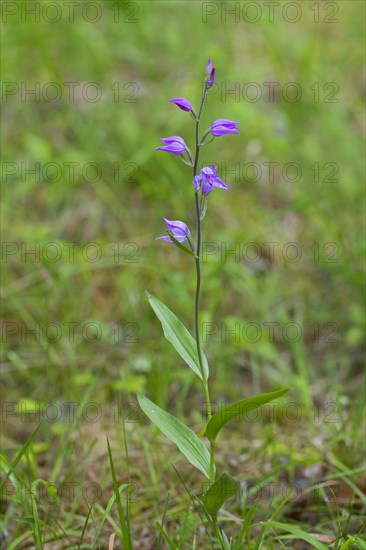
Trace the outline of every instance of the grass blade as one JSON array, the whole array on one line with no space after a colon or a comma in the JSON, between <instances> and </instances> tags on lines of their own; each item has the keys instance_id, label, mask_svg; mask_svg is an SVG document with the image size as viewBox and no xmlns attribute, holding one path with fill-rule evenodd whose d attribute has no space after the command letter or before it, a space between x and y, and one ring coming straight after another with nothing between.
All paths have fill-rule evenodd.
<instances>
[{"instance_id":1,"label":"grass blade","mask_svg":"<svg viewBox=\"0 0 366 550\"><path fill-rule=\"evenodd\" d=\"M111 474L112 476L113 486L118 512L122 534L121 540L125 546L126 550L133 550L132 542L130 530L127 524L124 516L122 503L118 485L116 477L114 463L109 441L107 436L108 454L109 458Z\"/></svg>"}]
</instances>

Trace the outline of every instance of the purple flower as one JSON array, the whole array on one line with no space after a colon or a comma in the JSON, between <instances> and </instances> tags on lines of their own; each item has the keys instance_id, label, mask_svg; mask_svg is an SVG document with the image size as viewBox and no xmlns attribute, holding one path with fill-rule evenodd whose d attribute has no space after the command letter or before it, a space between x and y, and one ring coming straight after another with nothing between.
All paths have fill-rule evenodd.
<instances>
[{"instance_id":1,"label":"purple flower","mask_svg":"<svg viewBox=\"0 0 366 550\"><path fill-rule=\"evenodd\" d=\"M191 233L187 225L179 220L171 221L165 218L164 219L167 226L168 232L171 232L176 240L180 243L183 243L186 239ZM171 236L162 236L155 239L156 240L162 240L174 244L170 237Z\"/></svg>"},{"instance_id":2,"label":"purple flower","mask_svg":"<svg viewBox=\"0 0 366 550\"><path fill-rule=\"evenodd\" d=\"M195 176L193 183L196 191L198 191L201 185L202 190L202 194L206 196L212 192L215 187L224 189L229 190L230 188L221 180L217 174L217 168L213 163L210 167L205 167L201 170L199 175Z\"/></svg>"},{"instance_id":3,"label":"purple flower","mask_svg":"<svg viewBox=\"0 0 366 550\"><path fill-rule=\"evenodd\" d=\"M235 134L240 135L237 129L237 125L240 123L231 120L223 119L216 119L212 124L210 128L211 132L214 137L219 137L226 134Z\"/></svg>"},{"instance_id":4,"label":"purple flower","mask_svg":"<svg viewBox=\"0 0 366 550\"><path fill-rule=\"evenodd\" d=\"M213 67L211 59L209 57L206 67L206 73L210 75L209 78L209 80L207 82L207 89L208 89L212 86L214 82L215 72L215 68Z\"/></svg>"},{"instance_id":5,"label":"purple flower","mask_svg":"<svg viewBox=\"0 0 366 550\"><path fill-rule=\"evenodd\" d=\"M177 136L172 136L168 138L160 138L164 145L155 149L175 154L176 155L182 155L186 153L186 145L184 141L181 137Z\"/></svg>"},{"instance_id":6,"label":"purple flower","mask_svg":"<svg viewBox=\"0 0 366 550\"><path fill-rule=\"evenodd\" d=\"M184 111L188 112L192 110L192 105L186 98L182 97L178 97L176 98L170 99L169 101L175 104L181 109Z\"/></svg>"}]
</instances>

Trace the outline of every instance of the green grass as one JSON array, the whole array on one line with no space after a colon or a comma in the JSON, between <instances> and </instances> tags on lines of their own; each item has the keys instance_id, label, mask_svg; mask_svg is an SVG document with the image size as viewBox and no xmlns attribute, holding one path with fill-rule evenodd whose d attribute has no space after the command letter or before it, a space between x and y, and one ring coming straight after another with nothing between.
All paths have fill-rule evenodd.
<instances>
[{"instance_id":1,"label":"green grass","mask_svg":"<svg viewBox=\"0 0 366 550\"><path fill-rule=\"evenodd\" d=\"M243 484L241 498L227 504L220 512L221 524L230 535L241 532L237 547L257 550L316 547L312 540L333 549L366 548L362 533L365 504L363 355L364 315L362 304L364 243L362 233L364 163L363 158L363 54L357 38L364 35L364 7L357 1L338 2L337 24L323 22L330 8L319 2L320 23L314 23L313 2L302 2L302 18L296 23L285 22L280 9L272 24L264 14L256 24L230 18L222 24L220 13L202 22L202 2L138 2L135 16L120 2L121 21L114 23L113 1L101 3L102 18L94 24L83 19L77 7L71 24L65 15L58 23L10 14L2 29L2 82L17 84L24 94L2 95L3 140L1 221L3 243L11 243L2 264L2 415L3 487L1 497L2 528L8 548L118 548L130 528L134 548L196 548L211 548L210 537L192 503L201 491L200 479L138 411L135 393L143 391L152 401L188 423L198 434L202 427L203 400L195 376L163 338L161 328L146 299L145 289L160 298L192 331L195 273L191 258L153 239L164 232L162 217L182 219L194 228L194 203L189 169L176 158L156 152L160 137L177 134L192 140L192 120L167 101L174 96L185 96L197 105L204 68L209 56L215 61L218 86L205 107L203 128L219 117L240 121L241 137L220 138L203 150L203 162L216 162L232 192L212 194L204 225L203 241L216 246L203 265L202 321L218 329L203 345L212 372L211 393L217 406L285 386L291 389L275 409L265 409L258 420L232 424L217 443L217 463ZM257 103L223 93L224 86L241 90L249 82L258 82L264 95ZM281 93L288 82L297 82L302 88L301 102L285 101ZM86 101L81 92L92 82L98 83L103 98L95 103ZM302 258L294 263L283 257L290 241L301 247ZM49 82L58 83L62 99L53 103L45 96ZM299 182L285 181L288 162L301 168ZM273 101L266 100L264 82L279 82ZM262 256L253 263L247 244L259 243ZM41 90L39 101L23 92L38 82ZM77 82L74 101L69 101L65 82ZM43 250L37 257L22 254L22 245ZM292 343L291 322L302 329L302 337ZM95 248L85 248L90 242L98 245L102 258L92 261ZM264 163L277 163L272 182ZM254 322L261 329L257 342L249 331ZM298 500L291 498L290 488L302 487ZM263 172L259 182L251 163L257 163ZM220 257L238 243L240 253ZM239 327L241 337L220 332ZM324 102L333 90L338 103ZM277 243L271 259L267 242ZM22 172L40 165L40 174ZM41 419L41 425L33 440L28 439ZM255 495L257 486L265 486L259 499ZM77 163L71 178L68 163ZM28 332L39 326L39 338Z\"/></svg>"}]
</instances>

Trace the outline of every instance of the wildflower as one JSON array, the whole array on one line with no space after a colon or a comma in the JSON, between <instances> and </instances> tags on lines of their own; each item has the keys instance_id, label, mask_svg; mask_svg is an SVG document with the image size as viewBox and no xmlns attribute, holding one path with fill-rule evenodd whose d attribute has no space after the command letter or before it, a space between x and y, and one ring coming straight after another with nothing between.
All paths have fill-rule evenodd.
<instances>
[{"instance_id":1,"label":"wildflower","mask_svg":"<svg viewBox=\"0 0 366 550\"><path fill-rule=\"evenodd\" d=\"M211 124L210 131L214 137L219 137L226 134L235 134L239 135L239 132L236 126L240 123L231 120L223 119L217 119Z\"/></svg>"},{"instance_id":2,"label":"wildflower","mask_svg":"<svg viewBox=\"0 0 366 550\"><path fill-rule=\"evenodd\" d=\"M168 138L160 138L164 145L155 149L175 154L176 155L183 155L186 153L187 147L182 137L176 136L172 136Z\"/></svg>"},{"instance_id":3,"label":"wildflower","mask_svg":"<svg viewBox=\"0 0 366 550\"><path fill-rule=\"evenodd\" d=\"M175 104L181 109L184 111L188 112L192 110L192 105L186 98L182 97L178 97L176 98L170 99L169 101Z\"/></svg>"},{"instance_id":4,"label":"wildflower","mask_svg":"<svg viewBox=\"0 0 366 550\"><path fill-rule=\"evenodd\" d=\"M181 221L177 220L171 221L165 218L164 219L169 233L170 232L179 243L183 243L191 233L187 225ZM171 236L162 236L155 239L156 240L162 240L174 244L170 237Z\"/></svg>"},{"instance_id":5,"label":"wildflower","mask_svg":"<svg viewBox=\"0 0 366 550\"><path fill-rule=\"evenodd\" d=\"M208 89L212 86L214 82L215 72L215 68L213 67L211 59L209 57L206 67L206 73L211 76L209 76L209 80L207 82L207 89Z\"/></svg>"},{"instance_id":6,"label":"wildflower","mask_svg":"<svg viewBox=\"0 0 366 550\"><path fill-rule=\"evenodd\" d=\"M224 189L229 190L230 188L221 180L217 174L217 168L213 163L210 167L205 167L201 170L199 175L194 177L193 184L197 192L201 187L203 195L207 196L212 192L215 187Z\"/></svg>"}]
</instances>

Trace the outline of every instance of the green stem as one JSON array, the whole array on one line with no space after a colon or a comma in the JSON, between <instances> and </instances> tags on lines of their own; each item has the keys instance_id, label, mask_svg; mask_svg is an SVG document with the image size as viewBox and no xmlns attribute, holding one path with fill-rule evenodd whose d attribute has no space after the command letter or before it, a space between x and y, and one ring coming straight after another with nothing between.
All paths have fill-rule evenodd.
<instances>
[{"instance_id":1,"label":"green stem","mask_svg":"<svg viewBox=\"0 0 366 550\"><path fill-rule=\"evenodd\" d=\"M201 275L200 259L201 251L201 211L199 203L198 193L196 190L195 195L196 210L197 226L197 234L196 257L196 282L195 311L195 333L198 357L200 369L202 376L205 396L207 415L208 419L212 417L210 401L208 384L205 379L203 365L199 329L199 301L200 297ZM200 141L199 140L199 127L200 119L204 103L207 93L207 84L205 87L196 121L196 141L195 156L193 166L193 178L197 175L197 171L199 156Z\"/></svg>"},{"instance_id":2,"label":"green stem","mask_svg":"<svg viewBox=\"0 0 366 550\"><path fill-rule=\"evenodd\" d=\"M213 483L215 480L215 443L210 443L210 462L209 477L210 483Z\"/></svg>"},{"instance_id":3,"label":"green stem","mask_svg":"<svg viewBox=\"0 0 366 550\"><path fill-rule=\"evenodd\" d=\"M195 197L197 228L196 263L196 273L197 277L195 303L195 332L199 364L203 380L203 384L205 395L207 417L209 421L212 416L208 383L204 376L201 347L200 343L199 324L199 305L201 282L201 209L198 195L198 191L195 191ZM197 169L198 165L200 148L199 133L199 127L200 119L207 92L207 84L205 87L199 111L196 120L196 145L195 156L193 166L193 179L197 174ZM210 483L213 483L215 479L215 444L210 442L210 469L209 473Z\"/></svg>"}]
</instances>

